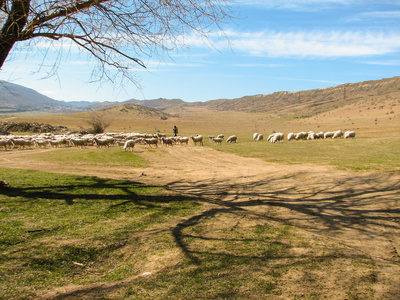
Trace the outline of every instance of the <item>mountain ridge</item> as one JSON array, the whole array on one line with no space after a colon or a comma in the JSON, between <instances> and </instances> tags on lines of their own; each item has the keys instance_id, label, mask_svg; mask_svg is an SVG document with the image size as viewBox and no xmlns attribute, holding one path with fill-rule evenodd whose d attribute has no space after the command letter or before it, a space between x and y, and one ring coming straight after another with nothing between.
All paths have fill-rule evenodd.
<instances>
[{"instance_id":1,"label":"mountain ridge","mask_svg":"<svg viewBox=\"0 0 400 300\"><path fill-rule=\"evenodd\" d=\"M282 91L269 94L261 94L231 99L219 99L202 102L186 102L180 99L168 99L162 98L147 100L130 99L122 102L99 102L91 105L86 101L71 103L52 99L33 90L0 80L0 112L32 111L36 110L52 112L73 112L102 110L127 104L132 104L156 109L169 114L176 114L184 110L196 110L231 111L258 112L271 112L283 114L303 115L319 113L325 111L358 101L358 99L400 92L400 76L355 83L348 83L332 87L292 92Z\"/></svg>"}]
</instances>

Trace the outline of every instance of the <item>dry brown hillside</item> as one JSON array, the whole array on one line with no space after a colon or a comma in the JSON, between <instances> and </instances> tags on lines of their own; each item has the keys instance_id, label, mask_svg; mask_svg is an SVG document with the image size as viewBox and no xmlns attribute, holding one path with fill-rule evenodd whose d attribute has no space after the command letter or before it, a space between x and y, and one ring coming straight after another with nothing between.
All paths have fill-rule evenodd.
<instances>
[{"instance_id":1,"label":"dry brown hillside","mask_svg":"<svg viewBox=\"0 0 400 300\"><path fill-rule=\"evenodd\" d=\"M302 117L311 116L357 102L366 98L377 97L384 95L393 95L395 97L400 95L400 77L393 77L393 78L355 83L350 83L333 87L312 90L293 92L277 92L272 94L248 96L231 100L223 99L206 102L202 105L211 110L226 111L226 110L235 111L258 112L262 111L267 112L274 112L279 115L294 114Z\"/></svg>"}]
</instances>

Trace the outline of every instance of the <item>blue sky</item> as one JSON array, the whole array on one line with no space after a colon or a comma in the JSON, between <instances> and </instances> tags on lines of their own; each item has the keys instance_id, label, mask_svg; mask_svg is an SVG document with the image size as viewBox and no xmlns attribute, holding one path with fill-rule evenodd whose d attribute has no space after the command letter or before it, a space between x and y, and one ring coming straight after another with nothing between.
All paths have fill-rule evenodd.
<instances>
[{"instance_id":1,"label":"blue sky","mask_svg":"<svg viewBox=\"0 0 400 300\"><path fill-rule=\"evenodd\" d=\"M73 51L62 57L55 76L43 80L52 69L53 61L44 61L37 53L41 54L41 44L35 45L40 49L34 56L20 49L12 53L0 72L0 79L29 87L56 100L75 101L123 101L133 98L137 99L178 98L188 102L213 100L223 98L232 99L248 95L267 94L279 91L295 91L321 88L348 83L400 76L400 1L396 0L237 0L232 6L239 16L231 23L223 26L224 32L213 32L206 42L193 37L186 37L187 48L157 57L143 57L147 70L137 68L130 70L140 86L127 82L122 86L118 83L89 83L93 64L82 54L78 55Z\"/></svg>"}]
</instances>

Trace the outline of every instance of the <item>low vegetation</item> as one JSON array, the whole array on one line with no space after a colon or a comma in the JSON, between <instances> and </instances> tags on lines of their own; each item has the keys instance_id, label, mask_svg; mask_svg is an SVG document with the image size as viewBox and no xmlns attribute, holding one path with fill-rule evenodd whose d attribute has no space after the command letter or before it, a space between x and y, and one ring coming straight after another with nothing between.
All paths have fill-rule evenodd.
<instances>
[{"instance_id":1,"label":"low vegetation","mask_svg":"<svg viewBox=\"0 0 400 300\"><path fill-rule=\"evenodd\" d=\"M0 299L54 298L63 299L99 298L104 299L226 299L257 299L264 297L318 298L335 294L318 278L327 278L336 283L335 293L340 289L342 297L369 299L373 294L372 288L377 276L368 258L358 255L347 255L344 246L321 237L314 239L310 234L270 218L260 217L243 214L225 207L209 207L209 199L177 195L160 186L147 186L131 181L111 180L94 177L63 175L27 170L0 169L9 186L1 188L0 201L0 285ZM307 279L299 278L297 274L303 274Z\"/></svg>"},{"instance_id":2,"label":"low vegetation","mask_svg":"<svg viewBox=\"0 0 400 300\"><path fill-rule=\"evenodd\" d=\"M268 162L277 163L286 165L297 164L309 164L331 166L340 169L356 171L394 171L400 174L400 139L395 139L391 137L358 137L351 140L338 139L334 140L330 139L325 140L303 141L285 141L280 144L272 144L264 142L255 142L245 138L235 145L213 146L217 150L233 153L246 157L253 157L260 158Z\"/></svg>"}]
</instances>

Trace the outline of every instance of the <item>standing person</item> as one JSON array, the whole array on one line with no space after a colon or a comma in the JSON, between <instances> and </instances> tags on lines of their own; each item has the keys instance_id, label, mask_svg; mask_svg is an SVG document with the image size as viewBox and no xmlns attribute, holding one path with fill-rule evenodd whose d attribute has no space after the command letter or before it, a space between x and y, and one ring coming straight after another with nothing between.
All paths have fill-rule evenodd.
<instances>
[{"instance_id":1,"label":"standing person","mask_svg":"<svg viewBox=\"0 0 400 300\"><path fill-rule=\"evenodd\" d=\"M177 129L176 124L173 129L174 135L175 136L177 136L178 132L178 127Z\"/></svg>"}]
</instances>

